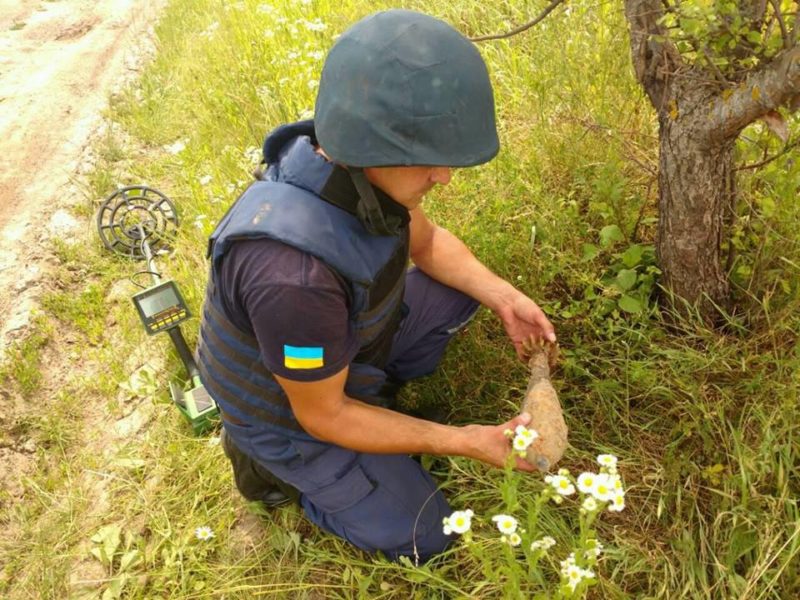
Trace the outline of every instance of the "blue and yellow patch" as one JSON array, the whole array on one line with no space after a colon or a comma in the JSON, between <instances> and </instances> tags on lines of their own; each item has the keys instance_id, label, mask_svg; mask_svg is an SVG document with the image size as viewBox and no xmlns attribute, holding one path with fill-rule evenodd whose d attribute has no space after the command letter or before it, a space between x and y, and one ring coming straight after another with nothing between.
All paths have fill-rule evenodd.
<instances>
[{"instance_id":1,"label":"blue and yellow patch","mask_svg":"<svg viewBox=\"0 0 800 600\"><path fill-rule=\"evenodd\" d=\"M323 347L297 347L288 345L284 345L284 367L291 369L308 369L319 368L324 365L323 358Z\"/></svg>"}]
</instances>

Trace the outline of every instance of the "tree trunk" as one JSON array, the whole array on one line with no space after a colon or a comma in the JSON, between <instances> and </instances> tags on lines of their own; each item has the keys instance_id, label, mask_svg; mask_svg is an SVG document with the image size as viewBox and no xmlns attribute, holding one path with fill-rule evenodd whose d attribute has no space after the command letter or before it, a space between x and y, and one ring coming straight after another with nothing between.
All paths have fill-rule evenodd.
<instances>
[{"instance_id":1,"label":"tree trunk","mask_svg":"<svg viewBox=\"0 0 800 600\"><path fill-rule=\"evenodd\" d=\"M752 70L734 86L720 82L720 73L687 64L670 39L662 20L667 5L660 0L625 0L625 13L631 29L632 60L636 75L659 117L660 132L659 207L658 259L663 275L661 283L671 297L697 304L701 314L710 322L719 319L717 307L730 308L729 285L722 259L722 243L727 237L734 213L735 189L733 153L736 138L746 126L800 95L800 47L795 24L789 37L784 39L785 50ZM763 1L745 14L755 22L763 16Z\"/></svg>"},{"instance_id":2,"label":"tree trunk","mask_svg":"<svg viewBox=\"0 0 800 600\"><path fill-rule=\"evenodd\" d=\"M722 259L722 240L726 238L726 216L731 214L735 192L733 161L734 139L710 148L702 142L704 136L693 119L673 119L668 115L663 115L660 126L659 221L657 244L657 258L663 274L662 285L672 294L692 304L697 304L702 315L711 320L718 312L713 305L729 308L729 286Z\"/></svg>"}]
</instances>

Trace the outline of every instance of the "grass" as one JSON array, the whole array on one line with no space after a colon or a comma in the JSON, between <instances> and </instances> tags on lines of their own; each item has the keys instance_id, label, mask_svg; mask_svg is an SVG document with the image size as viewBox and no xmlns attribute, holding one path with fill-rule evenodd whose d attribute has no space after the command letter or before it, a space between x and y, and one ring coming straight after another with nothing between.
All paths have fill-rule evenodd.
<instances>
[{"instance_id":1,"label":"grass","mask_svg":"<svg viewBox=\"0 0 800 600\"><path fill-rule=\"evenodd\" d=\"M51 332L46 321L40 318L35 320L25 337L14 342L7 352L0 370L0 383L5 387L12 383L23 397L32 397L39 389L42 378L40 368L43 350L50 340Z\"/></svg>"},{"instance_id":2,"label":"grass","mask_svg":"<svg viewBox=\"0 0 800 600\"><path fill-rule=\"evenodd\" d=\"M491 164L458 172L452 183L425 200L428 214L464 239L486 264L535 298L555 322L564 354L555 378L572 434L565 465L575 472L589 467L598 452L617 453L628 490L627 511L601 521L600 536L608 548L593 596L600 598L791 598L800 595L798 485L800 359L797 267L800 257L796 232L798 167L787 159L756 173L741 173L742 200L734 230L732 271L739 307L724 331L709 331L698 318L677 320L655 310L652 259L631 247L652 245L655 233L656 122L632 75L622 10L617 4L577 2L555 13L527 34L481 46L494 81L503 151ZM182 372L166 341L146 339L124 293L109 300L112 284L131 273L134 267L92 248L58 247L60 290L44 300L47 322L76 338L76 351L104 375L70 374L53 418L29 423L52 454L38 457L38 469L26 484L26 502L2 512L2 522L16 524L22 540L0 578L0 593L8 598L88 596L107 590L110 597L487 598L501 597L500 587L485 572L486 566L458 548L423 569L372 558L311 527L295 508L254 516L233 490L229 467L219 448L192 434L168 402L166 381ZM319 0L306 4L172 0L158 29L159 53L138 84L116 99L111 116L116 125L100 143L98 169L89 177L90 193L99 200L120 184L148 182L176 201L182 222L174 254L161 262L197 315L205 291L205 238L250 177L253 150L273 126L305 115L313 107L313 85L333 36L362 15L388 4ZM455 422L497 422L516 412L527 379L494 316L484 312L453 344L439 372L407 389L405 401L449 406ZM142 402L156 415L138 437L118 439L99 456L90 441L102 434L82 426L75 399L124 415L128 410L117 389L137 366L126 356L169 356L158 372L159 388ZM460 458L430 462L452 505L482 513L499 509L501 473ZM401 3L449 19L469 35L503 30L538 11L534 5L459 1L447 3ZM41 384L41 339L15 349L3 377L31 397ZM559 540L562 555L576 535L569 512L558 509L543 515L542 529ZM749 163L774 143L754 127L737 152ZM90 538L111 524L119 528L118 541L103 562L89 553L104 544ZM191 532L202 524L217 532L211 543L199 544ZM622 268L636 271L633 287L622 290L617 282ZM539 490L541 481L531 476L519 485L522 496ZM636 297L642 310L625 312L622 295ZM195 318L183 329L192 344L198 324Z\"/></svg>"}]
</instances>

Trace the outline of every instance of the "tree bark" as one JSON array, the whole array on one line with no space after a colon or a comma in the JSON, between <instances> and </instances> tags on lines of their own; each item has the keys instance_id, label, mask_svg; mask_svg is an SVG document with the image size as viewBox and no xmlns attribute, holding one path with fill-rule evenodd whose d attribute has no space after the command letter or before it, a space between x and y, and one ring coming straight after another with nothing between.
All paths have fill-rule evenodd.
<instances>
[{"instance_id":1,"label":"tree bark","mask_svg":"<svg viewBox=\"0 0 800 600\"><path fill-rule=\"evenodd\" d=\"M668 116L661 119L660 136L659 201L659 224L656 245L658 261L662 271L662 286L671 294L697 306L701 315L711 322L719 312L716 307L729 308L729 285L722 255L722 242L727 234L726 219L734 205L735 189L733 154L734 139L711 148L704 144L702 133L691 120L672 119Z\"/></svg>"}]
</instances>

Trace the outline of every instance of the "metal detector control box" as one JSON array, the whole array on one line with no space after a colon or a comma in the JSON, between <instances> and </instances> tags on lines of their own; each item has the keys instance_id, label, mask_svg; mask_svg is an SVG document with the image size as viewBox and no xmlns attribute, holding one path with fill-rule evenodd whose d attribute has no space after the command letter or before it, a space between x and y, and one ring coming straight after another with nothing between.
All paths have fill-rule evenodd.
<instances>
[{"instance_id":1,"label":"metal detector control box","mask_svg":"<svg viewBox=\"0 0 800 600\"><path fill-rule=\"evenodd\" d=\"M148 334L152 335L175 327L191 315L183 298L174 282L168 281L159 284L135 295L132 298L141 319Z\"/></svg>"}]
</instances>

